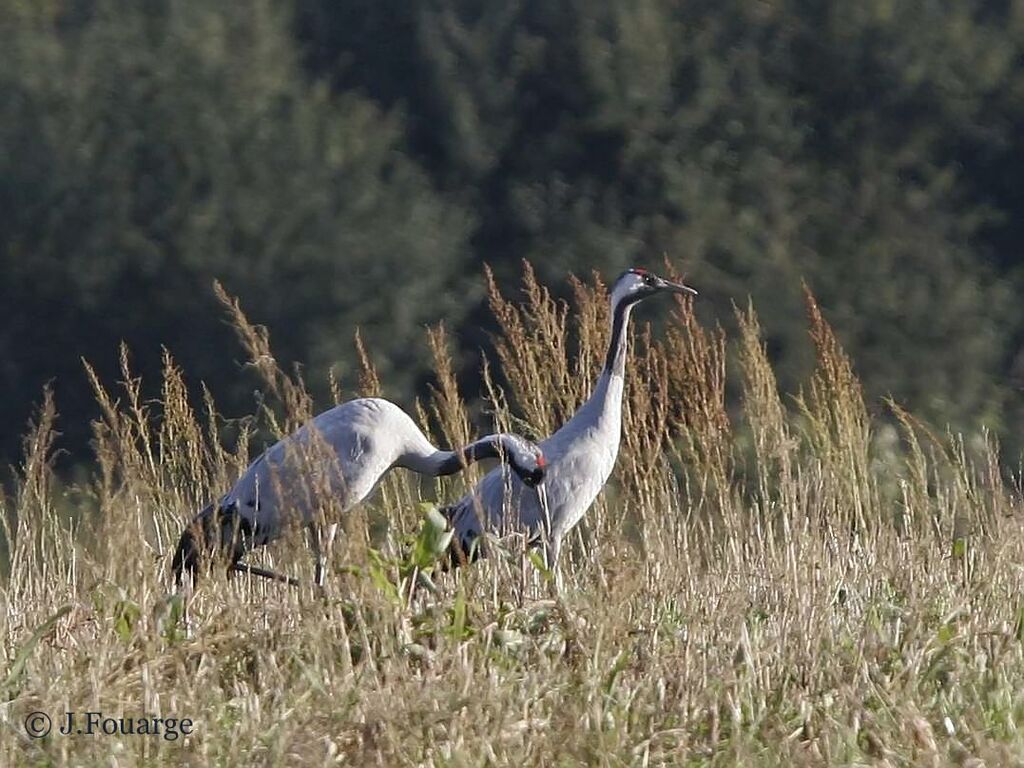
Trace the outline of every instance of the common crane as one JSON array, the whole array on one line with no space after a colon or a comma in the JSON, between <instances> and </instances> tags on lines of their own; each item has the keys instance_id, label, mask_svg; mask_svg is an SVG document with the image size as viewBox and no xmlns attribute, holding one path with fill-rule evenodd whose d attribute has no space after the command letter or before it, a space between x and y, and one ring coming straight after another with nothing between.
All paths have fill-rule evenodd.
<instances>
[{"instance_id":1,"label":"common crane","mask_svg":"<svg viewBox=\"0 0 1024 768\"><path fill-rule=\"evenodd\" d=\"M538 444L547 462L543 493L526 493L524 484L513 481L508 486L499 471L488 473L471 492L454 504L441 510L450 521L454 531L453 544L456 562L478 552L479 537L484 529L480 516L489 530L503 530L517 525L525 529L533 542L546 541L545 554L549 567L555 568L563 540L590 507L612 472L621 439L621 411L630 314L636 303L655 294L669 292L696 295L696 291L688 286L671 282L641 268L633 268L624 272L615 282L610 298L612 322L611 337L603 369L590 397L560 429Z\"/></svg>"},{"instance_id":2,"label":"common crane","mask_svg":"<svg viewBox=\"0 0 1024 768\"><path fill-rule=\"evenodd\" d=\"M350 400L320 414L291 435L280 440L252 462L228 493L199 513L182 532L171 566L176 583L180 585L184 570L195 576L202 555L220 554L227 557L230 569L295 584L295 580L240 562L245 552L278 539L291 521L300 521L308 528L316 560L316 585L323 586L327 555L337 529L337 521L325 525L321 502L331 499L343 513L368 497L386 472L398 466L429 476L450 475L481 459L500 458L508 463L523 486L533 488L543 481L546 460L536 445L512 434L491 434L452 452L435 448L403 409L379 397Z\"/></svg>"}]
</instances>

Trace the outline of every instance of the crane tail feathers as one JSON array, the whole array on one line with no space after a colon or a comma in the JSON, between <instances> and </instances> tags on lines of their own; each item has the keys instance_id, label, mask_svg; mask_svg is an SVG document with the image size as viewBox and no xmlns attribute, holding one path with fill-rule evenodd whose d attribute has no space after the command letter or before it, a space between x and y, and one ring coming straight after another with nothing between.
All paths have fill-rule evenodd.
<instances>
[{"instance_id":1,"label":"crane tail feathers","mask_svg":"<svg viewBox=\"0 0 1024 768\"><path fill-rule=\"evenodd\" d=\"M195 536L190 529L186 529L181 536L172 560L172 570L175 586L180 588L186 569L193 577L198 567L198 548Z\"/></svg>"},{"instance_id":2,"label":"crane tail feathers","mask_svg":"<svg viewBox=\"0 0 1024 768\"><path fill-rule=\"evenodd\" d=\"M247 520L239 515L236 504L224 506L209 504L183 529L171 563L171 568L176 587L180 587L186 572L195 580L202 562L208 562L218 557L226 557L229 561L229 569L241 558L251 540L251 528Z\"/></svg>"}]
</instances>

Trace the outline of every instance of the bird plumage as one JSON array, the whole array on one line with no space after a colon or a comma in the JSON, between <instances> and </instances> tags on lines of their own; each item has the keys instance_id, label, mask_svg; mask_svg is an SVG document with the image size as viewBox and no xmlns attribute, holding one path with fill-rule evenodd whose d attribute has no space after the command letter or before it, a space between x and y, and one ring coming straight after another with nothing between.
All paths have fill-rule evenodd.
<instances>
[{"instance_id":1,"label":"bird plumage","mask_svg":"<svg viewBox=\"0 0 1024 768\"><path fill-rule=\"evenodd\" d=\"M279 538L289 524L319 525L326 507L342 514L370 496L386 472L398 466L431 476L449 475L482 458L504 458L522 482L534 486L544 475L544 458L536 446L517 436L506 434L490 435L453 452L435 448L403 409L380 397L351 400L324 412L262 453L224 496L197 515L183 534L171 566L179 582L183 570L196 570L201 539L227 552L234 563L248 550Z\"/></svg>"},{"instance_id":2,"label":"bird plumage","mask_svg":"<svg viewBox=\"0 0 1024 768\"><path fill-rule=\"evenodd\" d=\"M666 281L644 270L634 269L626 272L617 280L611 295L612 332L604 367L590 397L565 424L552 435L538 444L547 464L543 495L530 491L514 479L505 478L495 471L486 475L470 493L444 510L451 522L459 548L465 553L474 549L476 540L485 529L500 535L516 530L525 530L532 540L547 539L548 564L557 563L562 541L588 510L607 481L614 467L621 437L621 409L630 314L633 306L647 296L666 291L695 294L694 289Z\"/></svg>"}]
</instances>

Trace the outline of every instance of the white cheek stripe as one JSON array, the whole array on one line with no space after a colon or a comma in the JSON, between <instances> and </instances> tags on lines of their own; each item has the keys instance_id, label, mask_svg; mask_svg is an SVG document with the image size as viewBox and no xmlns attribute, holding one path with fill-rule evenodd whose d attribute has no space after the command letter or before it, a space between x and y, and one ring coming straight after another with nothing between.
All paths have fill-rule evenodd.
<instances>
[{"instance_id":1,"label":"white cheek stripe","mask_svg":"<svg viewBox=\"0 0 1024 768\"><path fill-rule=\"evenodd\" d=\"M618 282L611 295L611 306L614 307L623 299L632 294L643 285L642 278L632 275L632 280L623 279Z\"/></svg>"}]
</instances>

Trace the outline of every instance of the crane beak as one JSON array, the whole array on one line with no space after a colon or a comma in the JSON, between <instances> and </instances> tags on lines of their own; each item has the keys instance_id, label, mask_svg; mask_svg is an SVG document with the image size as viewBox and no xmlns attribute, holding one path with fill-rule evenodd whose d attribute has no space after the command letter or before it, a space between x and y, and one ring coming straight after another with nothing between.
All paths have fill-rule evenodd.
<instances>
[{"instance_id":1,"label":"crane beak","mask_svg":"<svg viewBox=\"0 0 1024 768\"><path fill-rule=\"evenodd\" d=\"M677 293L695 296L699 293L694 289L681 283L676 283L662 279L660 287L664 290L668 290Z\"/></svg>"}]
</instances>

